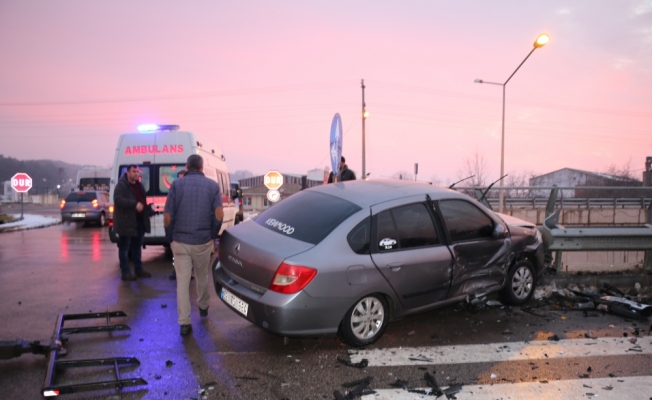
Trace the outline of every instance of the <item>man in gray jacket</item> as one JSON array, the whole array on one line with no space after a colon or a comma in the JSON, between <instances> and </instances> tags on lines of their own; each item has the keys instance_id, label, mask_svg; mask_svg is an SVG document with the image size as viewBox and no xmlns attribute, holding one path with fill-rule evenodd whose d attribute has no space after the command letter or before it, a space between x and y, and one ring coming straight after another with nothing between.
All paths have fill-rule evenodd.
<instances>
[{"instance_id":1,"label":"man in gray jacket","mask_svg":"<svg viewBox=\"0 0 652 400\"><path fill-rule=\"evenodd\" d=\"M149 217L146 207L146 192L144 186L139 180L139 169L137 165L133 164L128 166L126 172L119 180L114 190L113 200L115 209L113 217L114 223L113 228L118 237L119 258L122 277L122 281L135 281L136 277L147 278L152 275L143 269L141 257L141 250L145 233L150 233L151 229ZM128 254L130 248L134 266L135 274L130 273Z\"/></svg>"}]
</instances>

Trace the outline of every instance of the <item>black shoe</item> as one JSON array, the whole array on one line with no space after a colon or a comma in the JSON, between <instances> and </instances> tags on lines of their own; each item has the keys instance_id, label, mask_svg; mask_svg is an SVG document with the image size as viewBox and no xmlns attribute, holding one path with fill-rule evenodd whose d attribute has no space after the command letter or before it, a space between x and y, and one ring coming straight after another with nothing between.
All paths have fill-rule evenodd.
<instances>
[{"instance_id":1,"label":"black shoe","mask_svg":"<svg viewBox=\"0 0 652 400\"><path fill-rule=\"evenodd\" d=\"M208 308L204 309L199 308L199 311L200 317L207 317L208 315Z\"/></svg>"},{"instance_id":2,"label":"black shoe","mask_svg":"<svg viewBox=\"0 0 652 400\"><path fill-rule=\"evenodd\" d=\"M172 280L176 280L176 271L174 271L169 275L169 279Z\"/></svg>"},{"instance_id":3,"label":"black shoe","mask_svg":"<svg viewBox=\"0 0 652 400\"><path fill-rule=\"evenodd\" d=\"M190 324L186 324L188 325L181 325L180 328L180 334L183 335L187 335L191 333L192 331L192 325Z\"/></svg>"}]
</instances>

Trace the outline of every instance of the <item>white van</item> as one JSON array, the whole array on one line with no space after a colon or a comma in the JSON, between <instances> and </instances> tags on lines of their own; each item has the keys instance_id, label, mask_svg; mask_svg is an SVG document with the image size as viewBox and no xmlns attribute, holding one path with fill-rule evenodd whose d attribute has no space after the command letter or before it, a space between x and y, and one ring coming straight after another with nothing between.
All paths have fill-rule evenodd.
<instances>
[{"instance_id":1,"label":"white van","mask_svg":"<svg viewBox=\"0 0 652 400\"><path fill-rule=\"evenodd\" d=\"M113 209L113 197L115 186L130 164L137 164L141 171L141 181L145 187L148 205L152 205L155 214L151 218L151 233L144 236L144 245L162 245L169 249L169 244L166 240L163 222L163 214L168 191L173 181L177 179L177 173L185 168L187 157L193 154L200 154L204 161L204 173L206 177L217 182L220 188L224 211L224 218L220 232L236 223L236 208L232 196L229 176L224 157L216 154L213 148L203 145L192 132L178 131L178 125L158 125L146 124L138 127L139 133L124 133L119 138L111 174L110 191L111 212ZM117 243L118 239L112 228L113 221L109 220L109 235L112 242Z\"/></svg>"},{"instance_id":2,"label":"white van","mask_svg":"<svg viewBox=\"0 0 652 400\"><path fill-rule=\"evenodd\" d=\"M77 190L90 190L104 191L108 192L110 190L111 170L104 168L98 168L88 167L78 171L76 184Z\"/></svg>"}]
</instances>

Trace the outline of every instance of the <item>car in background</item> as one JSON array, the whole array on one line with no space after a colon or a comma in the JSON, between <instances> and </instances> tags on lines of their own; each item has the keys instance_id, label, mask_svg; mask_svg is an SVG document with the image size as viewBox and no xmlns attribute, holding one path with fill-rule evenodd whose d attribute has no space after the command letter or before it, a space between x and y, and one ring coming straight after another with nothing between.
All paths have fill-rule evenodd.
<instances>
[{"instance_id":1,"label":"car in background","mask_svg":"<svg viewBox=\"0 0 652 400\"><path fill-rule=\"evenodd\" d=\"M319 186L295 194L275 204L251 220L228 229L222 235L219 246L219 257L212 269L215 288L221 299L244 318L267 331L284 336L300 336L338 333L343 341L354 346L368 345L380 339L389 321L500 291L507 303L518 305L529 301L543 270L543 247L540 233L533 224L516 218L496 214L468 196L455 191L410 181L392 180L357 180Z\"/></svg>"},{"instance_id":2,"label":"car in background","mask_svg":"<svg viewBox=\"0 0 652 400\"><path fill-rule=\"evenodd\" d=\"M112 211L109 204L109 196L107 192L103 191L75 191L68 194L65 199L60 201L60 205L62 222L66 223L75 222L95 222L99 226L105 226L108 219L112 218Z\"/></svg>"}]
</instances>

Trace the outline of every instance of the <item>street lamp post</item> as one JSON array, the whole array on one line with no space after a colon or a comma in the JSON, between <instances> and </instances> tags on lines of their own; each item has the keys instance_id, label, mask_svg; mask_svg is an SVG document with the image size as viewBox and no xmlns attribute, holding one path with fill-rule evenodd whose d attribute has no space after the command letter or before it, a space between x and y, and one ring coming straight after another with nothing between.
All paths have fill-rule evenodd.
<instances>
[{"instance_id":1,"label":"street lamp post","mask_svg":"<svg viewBox=\"0 0 652 400\"><path fill-rule=\"evenodd\" d=\"M364 180L366 177L366 171L365 148L365 121L369 113L366 111L366 107L364 95L365 86L364 84L364 80L361 80L362 96L362 176Z\"/></svg>"},{"instance_id":2,"label":"street lamp post","mask_svg":"<svg viewBox=\"0 0 652 400\"><path fill-rule=\"evenodd\" d=\"M549 36L546 34L539 35L534 43L533 48L519 65L504 83L490 82L480 79L476 79L474 83L484 83L502 86L503 90L502 115L501 134L501 155L500 178L500 184L501 188L499 192L499 212L502 213L504 209L504 189L502 189L504 173L504 155L505 133L505 105L506 85L525 62L536 49L544 46L549 40Z\"/></svg>"}]
</instances>

